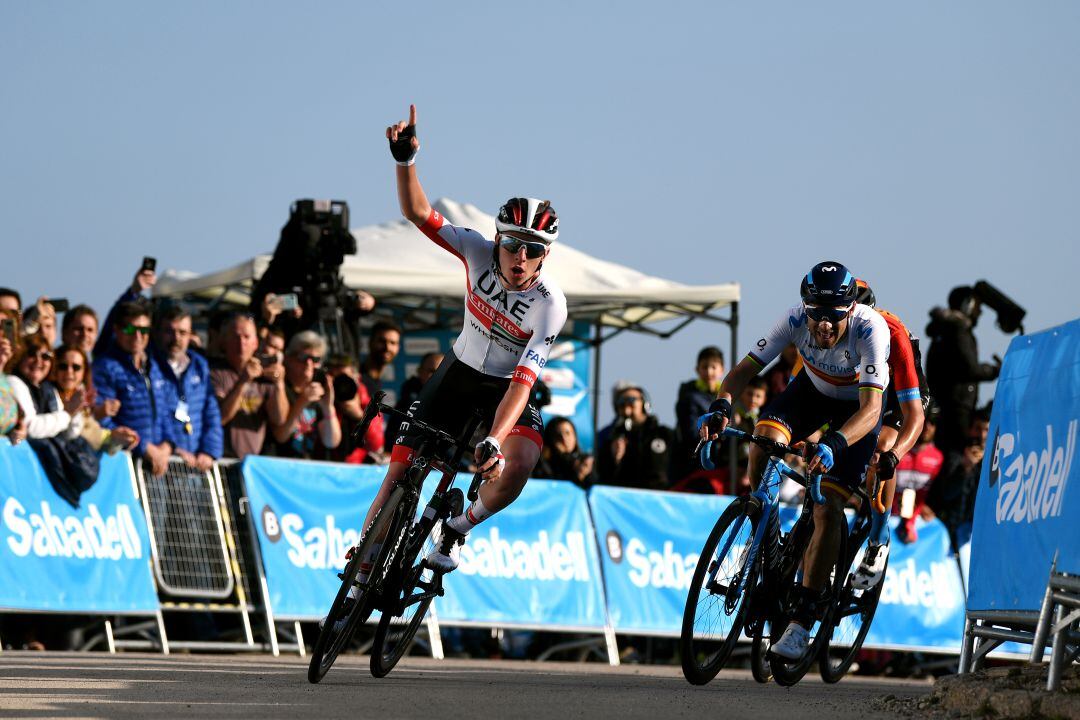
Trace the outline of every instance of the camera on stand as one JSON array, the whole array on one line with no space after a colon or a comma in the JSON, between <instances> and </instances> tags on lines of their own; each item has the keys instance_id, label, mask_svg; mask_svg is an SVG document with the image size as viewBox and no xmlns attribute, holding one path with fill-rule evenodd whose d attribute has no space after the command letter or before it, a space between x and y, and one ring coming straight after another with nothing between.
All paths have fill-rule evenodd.
<instances>
[{"instance_id":1,"label":"camera on stand","mask_svg":"<svg viewBox=\"0 0 1080 720\"><path fill-rule=\"evenodd\" d=\"M346 256L357 253L357 244L349 229L349 209L346 201L302 199L294 202L269 266L254 287L250 308L258 315L266 294L286 295L295 294L302 312L299 319L289 312L282 312L278 321L288 336L302 330L315 330L327 341L330 353L355 355L358 349L356 295L345 286L340 270Z\"/></svg>"}]
</instances>

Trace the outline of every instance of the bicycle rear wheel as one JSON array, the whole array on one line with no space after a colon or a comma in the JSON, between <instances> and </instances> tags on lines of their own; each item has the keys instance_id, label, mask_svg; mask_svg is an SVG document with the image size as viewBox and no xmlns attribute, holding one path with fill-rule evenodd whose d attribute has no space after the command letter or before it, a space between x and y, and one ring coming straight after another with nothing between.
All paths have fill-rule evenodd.
<instances>
[{"instance_id":1,"label":"bicycle rear wheel","mask_svg":"<svg viewBox=\"0 0 1080 720\"><path fill-rule=\"evenodd\" d=\"M396 516L405 491L397 487L373 520L359 545L354 551L344 571L341 586L323 623L309 663L308 678L310 683L319 683L336 660L341 651L347 646L358 626L365 622L371 613L374 590L381 578L382 567L390 550L389 543L384 542L366 584L362 586L355 584L362 560L370 554L372 545L381 537L387 534ZM357 597L349 599L349 590L356 586L360 591Z\"/></svg>"},{"instance_id":2,"label":"bicycle rear wheel","mask_svg":"<svg viewBox=\"0 0 1080 720\"><path fill-rule=\"evenodd\" d=\"M839 542L837 556L833 563L825 590L822 611L809 630L810 634L807 650L801 659L792 662L773 654L768 655L774 680L781 686L792 686L802 679L813 665L826 642L831 625L831 620L845 575L846 567L841 567L847 556L847 522L838 522ZM786 628L787 623L774 625L774 638L778 641ZM789 590L789 597L794 597L796 585L801 584L801 577L797 573ZM785 608L792 609L792 602L784 603Z\"/></svg>"},{"instance_id":3,"label":"bicycle rear wheel","mask_svg":"<svg viewBox=\"0 0 1080 720\"><path fill-rule=\"evenodd\" d=\"M698 685L708 683L723 667L741 633L746 609L746 599L757 578L756 549L753 545L754 532L761 514L747 515L749 503L745 497L732 502L724 511L711 532L699 557L684 610L680 647L683 672L688 682ZM744 577L746 581L745 591L741 591Z\"/></svg>"},{"instance_id":4,"label":"bicycle rear wheel","mask_svg":"<svg viewBox=\"0 0 1080 720\"><path fill-rule=\"evenodd\" d=\"M863 539L852 560L844 585L840 592L827 632L823 631L825 639L819 660L819 669L822 679L828 683L838 682L849 670L864 642L876 611L885 580L884 575L874 587L868 590L860 590L853 587L853 579L866 548L867 538Z\"/></svg>"},{"instance_id":5,"label":"bicycle rear wheel","mask_svg":"<svg viewBox=\"0 0 1080 720\"><path fill-rule=\"evenodd\" d=\"M374 677L385 677L409 650L433 600L430 595L417 600L417 596L427 595L441 579L436 577L436 573L422 562L413 566L416 557L427 554L435 547L438 537L434 525L424 538L415 538L408 544L411 549L402 560L405 570L400 570L399 581L391 594L388 587L386 607L380 619L371 650L370 671Z\"/></svg>"}]
</instances>

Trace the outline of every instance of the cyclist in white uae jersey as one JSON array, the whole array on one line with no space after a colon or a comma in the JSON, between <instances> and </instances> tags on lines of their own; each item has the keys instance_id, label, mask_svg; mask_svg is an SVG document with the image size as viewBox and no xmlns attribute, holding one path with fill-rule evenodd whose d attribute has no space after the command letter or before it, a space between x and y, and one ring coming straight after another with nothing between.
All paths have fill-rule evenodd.
<instances>
[{"instance_id":1,"label":"cyclist in white uae jersey","mask_svg":"<svg viewBox=\"0 0 1080 720\"><path fill-rule=\"evenodd\" d=\"M446 572L457 568L459 548L468 532L477 524L510 504L520 493L541 454L543 427L539 412L529 402L532 386L547 361L548 353L567 318L565 296L541 271L558 231L558 217L548 201L514 197L501 208L496 222L497 234L493 243L474 231L453 226L431 206L418 179L414 160L420 144L416 136L416 107L410 106L410 118L387 128L386 135L397 164L396 177L401 213L436 243L463 261L467 277L463 331L409 412L415 417L457 436L477 407L484 412L489 435L475 447L475 458L484 479L476 501L443 524L441 545L427 557L427 565ZM386 477L363 525L367 528L412 460L409 434L397 439ZM362 558L360 583L378 552L376 545L368 558Z\"/></svg>"},{"instance_id":2,"label":"cyclist in white uae jersey","mask_svg":"<svg viewBox=\"0 0 1080 720\"><path fill-rule=\"evenodd\" d=\"M773 360L788 343L794 343L807 367L762 412L754 432L785 443L802 440L827 424L829 428L822 438L808 464L808 476L822 471L821 487L824 503L814 507L814 534L803 558L804 573L790 624L770 652L788 660L799 660L805 653L828 574L839 549L839 532L846 500L863 481L881 426L884 392L889 380L890 331L884 318L874 310L855 303L857 288L855 277L840 263L828 261L815 265L801 283L802 304L792 307L723 380L717 399L699 422L703 439L715 439L731 419L731 398L740 394L747 382ZM751 445L750 477L757 482L764 468L764 453ZM877 556L883 566L887 550Z\"/></svg>"}]
</instances>

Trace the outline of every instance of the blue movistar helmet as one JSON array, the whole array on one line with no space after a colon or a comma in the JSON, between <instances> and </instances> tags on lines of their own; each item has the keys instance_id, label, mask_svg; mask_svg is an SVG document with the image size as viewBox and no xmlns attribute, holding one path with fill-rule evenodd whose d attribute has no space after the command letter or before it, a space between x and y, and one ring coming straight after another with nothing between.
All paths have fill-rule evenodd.
<instances>
[{"instance_id":1,"label":"blue movistar helmet","mask_svg":"<svg viewBox=\"0 0 1080 720\"><path fill-rule=\"evenodd\" d=\"M800 291L801 297L804 303L829 307L846 307L855 302L858 291L856 279L844 265L835 261L824 261L814 266L802 281Z\"/></svg>"}]
</instances>

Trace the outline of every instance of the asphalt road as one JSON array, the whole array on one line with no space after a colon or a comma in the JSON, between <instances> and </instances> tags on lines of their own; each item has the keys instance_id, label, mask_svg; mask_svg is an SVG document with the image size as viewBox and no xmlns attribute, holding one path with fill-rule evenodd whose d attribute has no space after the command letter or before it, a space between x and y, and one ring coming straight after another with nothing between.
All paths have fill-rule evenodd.
<instances>
[{"instance_id":1,"label":"asphalt road","mask_svg":"<svg viewBox=\"0 0 1080 720\"><path fill-rule=\"evenodd\" d=\"M865 719L890 716L868 709L870 701L884 696L913 697L930 692L928 682L849 678L831 687L809 677L793 689L755 683L746 671L724 672L708 686L694 687L685 682L678 668L634 665L613 668L600 664L405 659L389 677L378 681L369 675L366 657L352 656L341 659L318 686L306 681L306 663L302 658L243 655L62 654L8 651L0 654L0 718L123 718L162 717L205 718L378 718L525 718L535 720L582 718L779 718Z\"/></svg>"}]
</instances>

